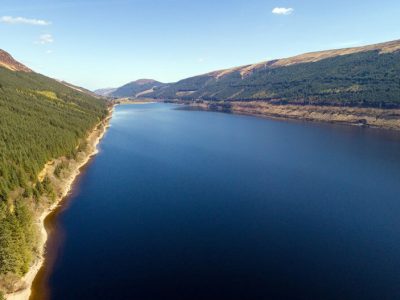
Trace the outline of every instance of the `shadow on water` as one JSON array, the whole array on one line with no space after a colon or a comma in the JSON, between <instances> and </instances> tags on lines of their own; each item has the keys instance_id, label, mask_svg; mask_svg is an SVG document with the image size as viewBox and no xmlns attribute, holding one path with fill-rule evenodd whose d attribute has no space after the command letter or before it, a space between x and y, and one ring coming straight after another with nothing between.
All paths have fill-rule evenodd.
<instances>
[{"instance_id":1,"label":"shadow on water","mask_svg":"<svg viewBox=\"0 0 400 300\"><path fill-rule=\"evenodd\" d=\"M60 222L60 218L63 214L70 207L71 203L79 193L80 189L79 181L85 174L94 157L92 157L86 165L80 168L80 173L73 183L71 190L66 197L62 199L56 209L54 210L45 218L44 223L46 231L48 236L45 247L45 255L44 262L32 284L30 300L49 300L51 297L49 282L50 276L58 258L62 253L62 249L65 239L65 231Z\"/></svg>"}]
</instances>

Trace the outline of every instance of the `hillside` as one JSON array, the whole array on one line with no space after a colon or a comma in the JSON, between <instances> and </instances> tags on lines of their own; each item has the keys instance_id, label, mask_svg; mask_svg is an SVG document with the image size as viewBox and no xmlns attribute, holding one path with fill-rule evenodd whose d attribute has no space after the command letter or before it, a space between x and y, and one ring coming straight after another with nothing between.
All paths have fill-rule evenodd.
<instances>
[{"instance_id":1,"label":"hillside","mask_svg":"<svg viewBox=\"0 0 400 300\"><path fill-rule=\"evenodd\" d=\"M4 68L6 68L13 71L28 72L33 72L29 68L15 60L10 54L5 51L0 49L0 66Z\"/></svg>"},{"instance_id":2,"label":"hillside","mask_svg":"<svg viewBox=\"0 0 400 300\"><path fill-rule=\"evenodd\" d=\"M324 105L347 106L378 107L391 108L400 106L400 40L362 47L308 53L290 58L280 59L213 72L185 79L171 85L162 87L153 92L147 94L146 97L161 99L224 101L262 101L279 104Z\"/></svg>"},{"instance_id":3,"label":"hillside","mask_svg":"<svg viewBox=\"0 0 400 300\"><path fill-rule=\"evenodd\" d=\"M71 83L64 81L59 81L59 82L66 86L70 88L78 91L88 95L95 98L99 98L103 97L103 96L96 93L85 88L71 84Z\"/></svg>"},{"instance_id":4,"label":"hillside","mask_svg":"<svg viewBox=\"0 0 400 300\"><path fill-rule=\"evenodd\" d=\"M114 89L102 89L95 91L97 94L116 98L132 97L133 98L147 95L147 93L150 93L166 85L162 83L151 79L141 79L129 83L118 88Z\"/></svg>"},{"instance_id":5,"label":"hillside","mask_svg":"<svg viewBox=\"0 0 400 300\"><path fill-rule=\"evenodd\" d=\"M37 245L38 241L36 224L38 211L47 206L55 196L54 188L49 177L39 178L39 174L48 161L59 157L72 158L76 157L81 150L85 148L85 139L88 133L107 115L107 111L105 102L75 88L71 88L57 81L36 73L13 59L5 51L0 51L0 207L0 290L12 290L16 280L26 273L31 265L38 250Z\"/></svg>"}]
</instances>

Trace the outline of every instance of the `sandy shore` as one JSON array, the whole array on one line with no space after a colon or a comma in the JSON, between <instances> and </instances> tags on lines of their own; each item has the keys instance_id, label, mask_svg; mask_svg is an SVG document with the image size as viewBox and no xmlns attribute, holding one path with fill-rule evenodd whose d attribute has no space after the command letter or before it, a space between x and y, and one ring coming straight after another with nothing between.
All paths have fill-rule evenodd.
<instances>
[{"instance_id":1,"label":"sandy shore","mask_svg":"<svg viewBox=\"0 0 400 300\"><path fill-rule=\"evenodd\" d=\"M61 179L57 187L58 191L56 199L52 205L44 210L39 217L38 222L41 237L39 247L40 250L39 257L35 262L28 272L21 280L23 283L24 288L16 292L6 295L6 300L29 300L32 291L31 289L33 281L44 263L46 250L45 248L48 237L44 222L47 216L53 212L59 205L62 200L68 195L72 188L75 180L80 173L80 169L89 162L92 156L96 155L99 152L97 147L107 130L113 111L110 109L110 114L106 119L95 126L95 127L89 135L87 139L88 147L83 156L81 155L70 167L68 171L68 175L64 178ZM40 172L39 177L43 177L47 175L52 176L54 171L54 161L47 163L42 172Z\"/></svg>"}]
</instances>

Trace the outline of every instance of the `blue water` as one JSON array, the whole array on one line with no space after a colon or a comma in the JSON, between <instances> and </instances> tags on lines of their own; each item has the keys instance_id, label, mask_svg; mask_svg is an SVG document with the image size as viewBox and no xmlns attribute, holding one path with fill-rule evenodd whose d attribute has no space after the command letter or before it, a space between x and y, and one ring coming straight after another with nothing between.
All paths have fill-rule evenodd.
<instances>
[{"instance_id":1,"label":"blue water","mask_svg":"<svg viewBox=\"0 0 400 300\"><path fill-rule=\"evenodd\" d=\"M351 127L271 120L219 113L179 110L168 104L117 106L109 131L100 145L101 150L82 176L69 206L58 218L65 237L49 280L52 299L62 300L121 299L241 299L400 299L400 137L394 134Z\"/></svg>"}]
</instances>

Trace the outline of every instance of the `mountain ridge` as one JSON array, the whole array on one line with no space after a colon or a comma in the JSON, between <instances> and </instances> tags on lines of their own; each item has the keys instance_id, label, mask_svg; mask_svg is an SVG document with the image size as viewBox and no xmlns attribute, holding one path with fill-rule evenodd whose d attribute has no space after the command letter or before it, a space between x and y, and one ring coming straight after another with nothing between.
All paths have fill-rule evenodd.
<instances>
[{"instance_id":1,"label":"mountain ridge","mask_svg":"<svg viewBox=\"0 0 400 300\"><path fill-rule=\"evenodd\" d=\"M256 69L266 67L280 67L309 62L314 62L333 57L363 52L379 50L380 54L391 53L400 50L400 39L398 40L363 46L333 49L331 50L325 50L308 52L290 57L269 60L253 64L244 65L242 66L219 70L206 73L204 75L208 74L219 78L230 73L231 72L239 70L242 76L249 75L250 72Z\"/></svg>"}]
</instances>

